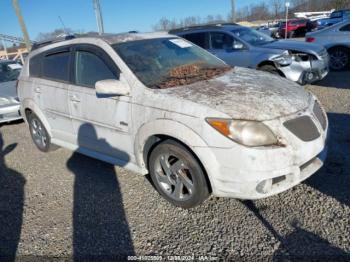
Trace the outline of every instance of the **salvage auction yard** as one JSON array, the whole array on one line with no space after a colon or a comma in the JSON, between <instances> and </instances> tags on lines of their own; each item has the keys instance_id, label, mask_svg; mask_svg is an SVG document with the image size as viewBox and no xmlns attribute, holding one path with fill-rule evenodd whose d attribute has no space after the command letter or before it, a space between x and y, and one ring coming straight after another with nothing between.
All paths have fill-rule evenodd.
<instances>
[{"instance_id":1,"label":"salvage auction yard","mask_svg":"<svg viewBox=\"0 0 350 262\"><path fill-rule=\"evenodd\" d=\"M186 210L172 206L157 193L146 178L97 160L62 149L46 154L37 150L31 139L26 124L19 122L1 126L0 183L0 211L6 214L4 222L0 228L0 235L6 236L7 242L0 244L8 248L9 253L15 249L19 237L17 257L37 256L65 258L92 255L114 256L119 255L162 255L164 259L172 260L164 256L196 256L204 255L208 258L277 258L281 256L311 256L323 258L331 255L333 260L350 253L350 149L350 93L349 72L332 73L321 82L305 87L318 97L328 112L330 122L329 155L324 167L305 182L283 193L263 200L249 201L211 197L203 204L193 209Z\"/></svg>"}]
</instances>

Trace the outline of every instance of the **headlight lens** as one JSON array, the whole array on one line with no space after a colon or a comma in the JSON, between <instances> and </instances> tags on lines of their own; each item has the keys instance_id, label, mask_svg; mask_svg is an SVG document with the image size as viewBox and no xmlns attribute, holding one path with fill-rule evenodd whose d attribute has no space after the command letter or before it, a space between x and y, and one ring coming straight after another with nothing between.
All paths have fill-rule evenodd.
<instances>
[{"instance_id":1,"label":"headlight lens","mask_svg":"<svg viewBox=\"0 0 350 262\"><path fill-rule=\"evenodd\" d=\"M292 56L290 55L288 51L286 52L285 52L281 55L274 58L273 57L273 61L277 63L282 66L286 66L290 65L293 61Z\"/></svg>"},{"instance_id":2,"label":"headlight lens","mask_svg":"<svg viewBox=\"0 0 350 262\"><path fill-rule=\"evenodd\" d=\"M220 119L210 118L205 119L208 123L208 124L225 136L240 144L251 147L265 146L274 145L278 145L278 139L270 129L264 124L260 122L255 121L235 120Z\"/></svg>"}]
</instances>

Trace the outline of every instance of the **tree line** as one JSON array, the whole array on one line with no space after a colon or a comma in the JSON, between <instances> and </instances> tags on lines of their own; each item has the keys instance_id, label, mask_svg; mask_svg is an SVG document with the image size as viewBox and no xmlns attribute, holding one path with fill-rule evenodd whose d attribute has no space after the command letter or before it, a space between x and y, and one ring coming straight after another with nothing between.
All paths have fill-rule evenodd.
<instances>
[{"instance_id":1,"label":"tree line","mask_svg":"<svg viewBox=\"0 0 350 262\"><path fill-rule=\"evenodd\" d=\"M285 0L271 0L267 1L262 1L262 2L241 7L236 12L236 21L248 21L271 20L276 20L284 18L285 14ZM172 29L197 25L204 24L226 22L231 22L233 21L231 12L225 17L218 15L209 15L205 17L190 16L179 20L166 18L166 17L161 18L153 27L154 30L159 31L167 31ZM290 0L291 5L290 12L291 14L297 12L305 12L326 11L336 9L350 8L350 0Z\"/></svg>"}]
</instances>

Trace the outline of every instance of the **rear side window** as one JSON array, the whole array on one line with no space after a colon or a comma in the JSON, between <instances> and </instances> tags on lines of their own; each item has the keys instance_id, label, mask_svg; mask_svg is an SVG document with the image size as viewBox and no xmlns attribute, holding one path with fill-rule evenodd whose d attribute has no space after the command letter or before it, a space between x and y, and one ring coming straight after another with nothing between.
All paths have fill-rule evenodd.
<instances>
[{"instance_id":1,"label":"rear side window","mask_svg":"<svg viewBox=\"0 0 350 262\"><path fill-rule=\"evenodd\" d=\"M350 24L346 25L344 27L340 28L340 31L345 31L349 32L350 30Z\"/></svg>"},{"instance_id":2,"label":"rear side window","mask_svg":"<svg viewBox=\"0 0 350 262\"><path fill-rule=\"evenodd\" d=\"M30 76L35 77L40 77L41 75L41 57L38 55L30 59L29 69L30 73Z\"/></svg>"},{"instance_id":3,"label":"rear side window","mask_svg":"<svg viewBox=\"0 0 350 262\"><path fill-rule=\"evenodd\" d=\"M93 53L86 51L77 51L75 57L75 83L78 85L94 88L96 82L102 80L113 79L117 79L117 77L100 57Z\"/></svg>"},{"instance_id":4,"label":"rear side window","mask_svg":"<svg viewBox=\"0 0 350 262\"><path fill-rule=\"evenodd\" d=\"M68 51L64 51L66 52L61 52L47 55L43 58L42 71L42 75L45 79L46 78L59 81L68 82L69 80L69 70L70 56L70 52Z\"/></svg>"},{"instance_id":5,"label":"rear side window","mask_svg":"<svg viewBox=\"0 0 350 262\"><path fill-rule=\"evenodd\" d=\"M208 34L204 33L195 33L191 34L183 35L182 37L195 44L205 49L208 49L207 37L205 36Z\"/></svg>"}]
</instances>

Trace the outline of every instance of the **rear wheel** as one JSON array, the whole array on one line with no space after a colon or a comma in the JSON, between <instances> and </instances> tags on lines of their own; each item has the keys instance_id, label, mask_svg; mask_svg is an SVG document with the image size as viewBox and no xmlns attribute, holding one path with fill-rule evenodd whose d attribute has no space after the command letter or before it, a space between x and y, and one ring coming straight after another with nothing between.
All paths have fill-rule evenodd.
<instances>
[{"instance_id":1,"label":"rear wheel","mask_svg":"<svg viewBox=\"0 0 350 262\"><path fill-rule=\"evenodd\" d=\"M154 148L149 159L149 169L151 177L155 187L162 196L171 203L176 206L184 208L192 208L202 203L209 195L209 190L205 175L200 165L193 155L185 147L178 143L171 140L166 140Z\"/></svg>"},{"instance_id":2,"label":"rear wheel","mask_svg":"<svg viewBox=\"0 0 350 262\"><path fill-rule=\"evenodd\" d=\"M32 139L34 143L40 151L44 152L48 152L57 148L57 147L51 144L51 140L50 136L45 127L37 116L33 113L29 113L27 117L28 119L29 127Z\"/></svg>"},{"instance_id":3,"label":"rear wheel","mask_svg":"<svg viewBox=\"0 0 350 262\"><path fill-rule=\"evenodd\" d=\"M334 71L340 71L344 70L348 68L350 64L350 50L343 47L337 47L329 50L330 60L330 68Z\"/></svg>"}]
</instances>

